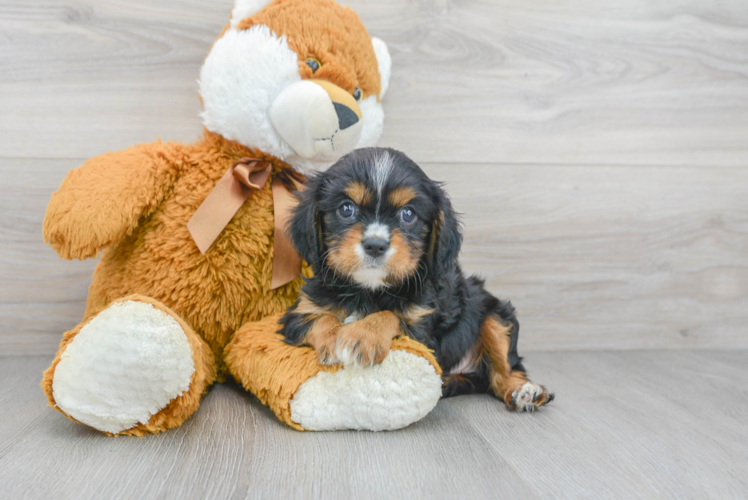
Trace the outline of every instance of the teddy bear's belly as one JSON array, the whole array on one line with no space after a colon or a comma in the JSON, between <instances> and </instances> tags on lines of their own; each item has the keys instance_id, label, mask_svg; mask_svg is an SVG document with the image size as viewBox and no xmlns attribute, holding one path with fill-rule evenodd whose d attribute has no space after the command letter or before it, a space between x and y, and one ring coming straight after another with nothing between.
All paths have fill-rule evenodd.
<instances>
[{"instance_id":1,"label":"teddy bear's belly","mask_svg":"<svg viewBox=\"0 0 748 500\"><path fill-rule=\"evenodd\" d=\"M210 345L219 360L232 334L247 321L256 321L266 316L281 312L295 300L301 285L300 278L276 290L269 290L272 273L273 216L271 190L266 189L250 197L205 255L201 255L185 226L196 207L186 207L172 199L166 201L142 226L138 232L104 253L95 273L89 296L88 312L92 313L119 298L132 294L140 294L159 300L185 320Z\"/></svg>"}]
</instances>

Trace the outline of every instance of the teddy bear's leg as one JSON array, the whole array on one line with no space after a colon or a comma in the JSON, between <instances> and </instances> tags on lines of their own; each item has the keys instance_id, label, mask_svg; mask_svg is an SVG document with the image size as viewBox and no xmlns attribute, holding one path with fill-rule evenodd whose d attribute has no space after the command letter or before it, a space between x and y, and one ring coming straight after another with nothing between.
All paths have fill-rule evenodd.
<instances>
[{"instance_id":1,"label":"teddy bear's leg","mask_svg":"<svg viewBox=\"0 0 748 500\"><path fill-rule=\"evenodd\" d=\"M179 316L158 301L146 297L134 295L116 301L65 334L56 357L43 376L42 385L51 405L70 418L109 434L140 435L156 433L178 426L198 408L201 397L216 377L216 363L209 347Z\"/></svg>"},{"instance_id":2,"label":"teddy bear's leg","mask_svg":"<svg viewBox=\"0 0 748 500\"><path fill-rule=\"evenodd\" d=\"M393 341L391 351L382 363L372 366L321 365L313 348L292 346L286 343L283 336L278 333L280 316L270 316L258 322L247 324L237 331L225 351L225 361L234 378L266 404L283 422L298 430L392 430L405 427L421 419L432 410L440 398L442 388L441 371L431 351L421 344L407 337L399 337Z\"/></svg>"}]
</instances>

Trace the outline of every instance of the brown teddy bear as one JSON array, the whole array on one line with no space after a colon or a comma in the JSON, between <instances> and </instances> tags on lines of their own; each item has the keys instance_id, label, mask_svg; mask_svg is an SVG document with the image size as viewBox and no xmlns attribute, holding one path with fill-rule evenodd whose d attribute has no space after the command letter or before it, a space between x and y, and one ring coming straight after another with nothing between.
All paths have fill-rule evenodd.
<instances>
[{"instance_id":1,"label":"brown teddy bear","mask_svg":"<svg viewBox=\"0 0 748 500\"><path fill-rule=\"evenodd\" d=\"M289 195L302 181L305 172L326 167L356 147L373 146L382 132L383 114L380 99L387 90L391 62L384 42L370 37L356 13L329 0L237 0L229 23L213 46L200 72L199 90L203 105L204 138L192 144L154 142L95 157L69 173L49 204L44 223L44 239L65 259L85 259L100 254L82 323L65 333L59 350L41 383L51 405L72 419L110 434L141 435L177 427L196 410L207 387L231 374L296 429L397 429L421 418L432 409L441 394L440 370L429 350L409 339L399 339L384 364L368 368L321 367L311 349L287 346L277 332L277 318L296 298L303 281L300 274L311 274L284 242L283 222L293 198Z\"/></svg>"}]
</instances>

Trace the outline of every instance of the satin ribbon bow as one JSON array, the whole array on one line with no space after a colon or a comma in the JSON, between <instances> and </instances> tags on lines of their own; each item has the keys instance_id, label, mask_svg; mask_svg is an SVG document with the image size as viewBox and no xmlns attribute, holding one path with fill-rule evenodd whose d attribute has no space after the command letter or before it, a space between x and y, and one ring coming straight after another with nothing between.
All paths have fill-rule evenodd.
<instances>
[{"instance_id":1,"label":"satin ribbon bow","mask_svg":"<svg viewBox=\"0 0 748 500\"><path fill-rule=\"evenodd\" d=\"M187 228L201 253L205 254L253 191L262 189L266 184L272 170L272 164L268 161L251 157L244 157L232 164L200 206L187 224ZM285 225L296 202L281 180L277 178L272 181L274 212L274 253L272 270L271 289L275 289L293 280L299 275L301 268L301 260L285 232Z\"/></svg>"}]
</instances>

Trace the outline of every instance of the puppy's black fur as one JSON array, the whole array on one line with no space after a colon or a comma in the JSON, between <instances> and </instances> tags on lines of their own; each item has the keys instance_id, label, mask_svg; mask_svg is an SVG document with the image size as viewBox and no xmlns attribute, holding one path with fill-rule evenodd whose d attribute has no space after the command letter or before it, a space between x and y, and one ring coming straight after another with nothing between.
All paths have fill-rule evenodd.
<instances>
[{"instance_id":1,"label":"puppy's black fur","mask_svg":"<svg viewBox=\"0 0 748 500\"><path fill-rule=\"evenodd\" d=\"M391 149L369 148L354 151L324 172L314 175L301 193L289 229L290 235L299 253L313 268L315 275L305 283L301 294L323 310L332 311L342 321L350 315L361 318L380 311L391 311L400 317L402 332L432 349L445 375L444 396L490 391L493 363L480 339L481 328L488 318L493 318L509 330L505 355L510 371L524 374L524 368L517 351L519 327L514 308L509 301L499 300L484 289L484 281L475 276L465 277L457 260L462 240L461 227L450 201L440 184L429 179L420 167L403 154ZM333 251L346 237L363 230L376 223L387 228L393 241L397 233L407 244L407 258L413 261L408 273L386 276L380 287L364 281L329 260ZM297 312L298 301L282 319L282 332L290 344L302 345L313 323L308 315ZM472 352L476 360L458 376L445 376ZM351 197L351 186L365 187L366 196L354 203ZM355 215L349 219L341 215L343 204L355 204ZM415 221L404 222L402 210L411 210L416 216ZM403 197L393 202L395 191L412 195ZM416 320L413 311L421 311Z\"/></svg>"}]
</instances>

